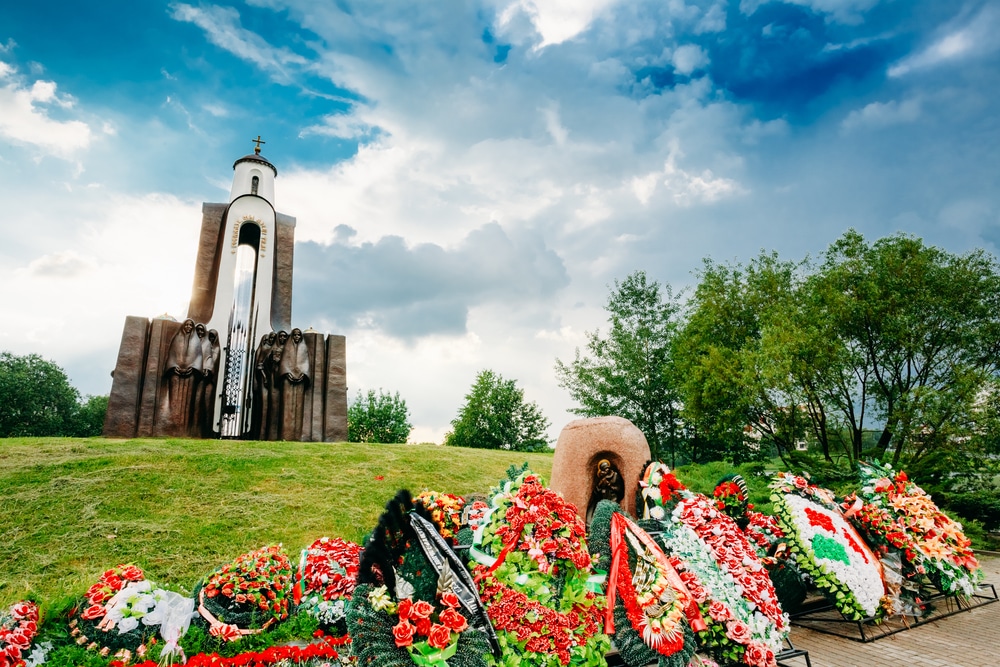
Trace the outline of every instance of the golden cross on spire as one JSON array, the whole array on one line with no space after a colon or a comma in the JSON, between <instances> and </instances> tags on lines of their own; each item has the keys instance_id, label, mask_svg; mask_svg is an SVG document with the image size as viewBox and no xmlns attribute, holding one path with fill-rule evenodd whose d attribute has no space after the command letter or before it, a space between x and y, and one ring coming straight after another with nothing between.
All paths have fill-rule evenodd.
<instances>
[{"instance_id":1,"label":"golden cross on spire","mask_svg":"<svg viewBox=\"0 0 1000 667\"><path fill-rule=\"evenodd\" d=\"M255 140L250 140L256 144L254 151L255 155L259 155L261 151L260 150L260 145L266 143L265 141L261 140L260 134Z\"/></svg>"}]
</instances>

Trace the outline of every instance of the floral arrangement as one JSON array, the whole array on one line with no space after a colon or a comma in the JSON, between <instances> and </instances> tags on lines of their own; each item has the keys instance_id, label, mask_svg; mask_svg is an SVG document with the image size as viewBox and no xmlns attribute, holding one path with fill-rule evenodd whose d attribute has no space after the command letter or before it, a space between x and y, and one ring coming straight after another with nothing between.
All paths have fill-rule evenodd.
<instances>
[{"instance_id":1,"label":"floral arrangement","mask_svg":"<svg viewBox=\"0 0 1000 667\"><path fill-rule=\"evenodd\" d=\"M668 466L659 462L652 461L647 464L638 486L636 507L642 518L660 521L665 520L681 498L681 493L686 491L686 487L676 478Z\"/></svg>"},{"instance_id":2,"label":"floral arrangement","mask_svg":"<svg viewBox=\"0 0 1000 667\"><path fill-rule=\"evenodd\" d=\"M389 597L385 586L372 589L367 593L368 602L374 610L384 612L398 620L392 629L395 646L409 651L412 663L429 667L447 667L447 661L457 653L460 633L469 628L467 620L461 612L458 598L447 584L439 588L434 605L426 600L416 600L412 597L405 597L396 602Z\"/></svg>"},{"instance_id":3,"label":"floral arrangement","mask_svg":"<svg viewBox=\"0 0 1000 667\"><path fill-rule=\"evenodd\" d=\"M506 481L491 497L488 521L481 524L476 532L470 553L475 560L473 573L504 654L501 659L490 658L490 665L553 667L557 665L602 665L611 641L601 630L604 618L604 599L596 593L600 585L593 580L592 560L587 548L585 526L573 507L544 485L538 475L526 470L513 479Z\"/></svg>"},{"instance_id":4,"label":"floral arrangement","mask_svg":"<svg viewBox=\"0 0 1000 667\"><path fill-rule=\"evenodd\" d=\"M742 530L746 529L748 522L748 512L753 509L753 505L749 501L749 491L741 475L729 475L718 483L712 494L717 508L733 519Z\"/></svg>"},{"instance_id":5,"label":"floral arrangement","mask_svg":"<svg viewBox=\"0 0 1000 667\"><path fill-rule=\"evenodd\" d=\"M289 614L289 601L292 577L292 567L288 558L280 545L272 545L239 556L236 560L212 572L195 592L199 613L209 627L211 635L227 641L235 641L246 635L257 633L278 621L287 619Z\"/></svg>"},{"instance_id":6,"label":"floral arrangement","mask_svg":"<svg viewBox=\"0 0 1000 667\"><path fill-rule=\"evenodd\" d=\"M871 532L883 535L885 540L900 549L911 567L918 572L924 571L941 592L972 596L984 577L971 548L971 542L964 534L961 525L944 514L925 491L911 481L903 471L895 472L890 466L873 463L859 463L861 483L860 498L870 507L862 508L864 515L858 518L863 524L866 520Z\"/></svg>"},{"instance_id":7,"label":"floral arrangement","mask_svg":"<svg viewBox=\"0 0 1000 667\"><path fill-rule=\"evenodd\" d=\"M775 667L775 657L789 631L789 620L782 610L768 576L753 547L733 520L719 509L715 501L686 489L663 463L654 462L648 465L639 488L646 514L662 532L661 539L671 555L671 561L694 599L699 604L706 626L696 634L699 643L719 660L762 667ZM664 520L655 520L658 507L664 510ZM665 511L672 506L669 516Z\"/></svg>"},{"instance_id":8,"label":"floral arrangement","mask_svg":"<svg viewBox=\"0 0 1000 667\"><path fill-rule=\"evenodd\" d=\"M605 500L597 504L591 523L590 548L598 558L597 568L610 572L607 585L608 605L605 620L605 631L612 635L622 661L632 667L644 666L656 661L659 667L686 667L694 654L697 645L690 625L695 625L699 630L705 627L696 603L664 553L648 534L626 517L616 503Z\"/></svg>"},{"instance_id":9,"label":"floral arrangement","mask_svg":"<svg viewBox=\"0 0 1000 667\"><path fill-rule=\"evenodd\" d=\"M12 605L7 611L0 611L0 667L24 667L26 657L31 646L37 635L39 626L39 606L32 601L22 601Z\"/></svg>"},{"instance_id":10,"label":"floral arrangement","mask_svg":"<svg viewBox=\"0 0 1000 667\"><path fill-rule=\"evenodd\" d=\"M423 505L430 513L433 521L439 528L441 535L451 543L455 545L457 535L462 525L462 512L465 502L461 496L433 491L425 491L415 496L414 501Z\"/></svg>"},{"instance_id":11,"label":"floral arrangement","mask_svg":"<svg viewBox=\"0 0 1000 667\"><path fill-rule=\"evenodd\" d=\"M345 633L346 604L350 599L357 582L358 570L361 547L355 543L338 538L323 537L315 541L306 549L302 551L293 589L293 599L299 606L299 610L317 619L325 632L341 635Z\"/></svg>"},{"instance_id":12,"label":"floral arrangement","mask_svg":"<svg viewBox=\"0 0 1000 667\"><path fill-rule=\"evenodd\" d=\"M273 646L258 652L246 652L230 658L223 657L216 654L196 654L185 662L185 667L329 667L333 664L342 665L351 665L349 654L339 652L337 648L347 643L349 638L345 637L341 640L328 640L323 642L310 644L304 647L292 646ZM149 660L134 665L134 667L162 667L156 662ZM125 663L120 661L111 661L109 667L125 667Z\"/></svg>"},{"instance_id":13,"label":"floral arrangement","mask_svg":"<svg viewBox=\"0 0 1000 667\"><path fill-rule=\"evenodd\" d=\"M359 664L381 667L487 667L486 657L491 651L488 635L470 622L486 618L474 589L474 585L466 572L457 573L453 570L449 547L424 505L413 502L408 492L402 490L388 504L365 548L358 574L358 584L348 608L347 624L352 640L352 649Z\"/></svg>"},{"instance_id":14,"label":"floral arrangement","mask_svg":"<svg viewBox=\"0 0 1000 667\"><path fill-rule=\"evenodd\" d=\"M150 624L158 622L156 618L145 619L157 604L160 592L154 597L150 582L146 581L144 571L132 564L122 564L105 571L88 590L84 599L70 614L70 634L76 644L99 652L106 657L112 655L127 662L135 655L141 658L145 653L151 640L155 638L155 628L149 628Z\"/></svg>"},{"instance_id":15,"label":"floral arrangement","mask_svg":"<svg viewBox=\"0 0 1000 667\"><path fill-rule=\"evenodd\" d=\"M845 618L852 620L881 617L882 613L881 603L885 592L880 563L859 534L845 519L835 505L832 509L825 501L833 497L832 493L809 484L806 478L780 473L772 485L772 501L779 523L791 542L791 551L798 569L808 576Z\"/></svg>"}]
</instances>

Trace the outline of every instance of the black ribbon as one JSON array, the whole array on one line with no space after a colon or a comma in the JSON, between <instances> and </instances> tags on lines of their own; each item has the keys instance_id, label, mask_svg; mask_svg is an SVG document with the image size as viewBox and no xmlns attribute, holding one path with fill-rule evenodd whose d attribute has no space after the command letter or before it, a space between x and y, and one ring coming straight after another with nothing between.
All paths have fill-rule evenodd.
<instances>
[{"instance_id":1,"label":"black ribbon","mask_svg":"<svg viewBox=\"0 0 1000 667\"><path fill-rule=\"evenodd\" d=\"M416 534L422 550L439 577L446 565L454 576L453 591L458 598L472 627L485 633L490 643L493 655L498 659L502 657L502 651L494 629L488 617L486 610L478 593L478 589L467 569L431 522L415 513L410 512L410 523Z\"/></svg>"}]
</instances>

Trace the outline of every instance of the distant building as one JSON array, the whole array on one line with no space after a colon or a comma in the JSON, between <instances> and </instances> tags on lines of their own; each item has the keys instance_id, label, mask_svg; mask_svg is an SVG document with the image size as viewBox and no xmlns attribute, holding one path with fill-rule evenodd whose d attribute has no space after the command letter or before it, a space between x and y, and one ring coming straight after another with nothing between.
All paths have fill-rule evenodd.
<instances>
[{"instance_id":1,"label":"distant building","mask_svg":"<svg viewBox=\"0 0 1000 667\"><path fill-rule=\"evenodd\" d=\"M290 327L295 218L276 212L274 205L277 168L260 153L260 137L253 153L236 160L229 203L205 203L192 292L187 317L182 323L166 318L126 317L103 433L108 437L138 437L167 436L334 442L347 440L346 338Z\"/></svg>"}]
</instances>

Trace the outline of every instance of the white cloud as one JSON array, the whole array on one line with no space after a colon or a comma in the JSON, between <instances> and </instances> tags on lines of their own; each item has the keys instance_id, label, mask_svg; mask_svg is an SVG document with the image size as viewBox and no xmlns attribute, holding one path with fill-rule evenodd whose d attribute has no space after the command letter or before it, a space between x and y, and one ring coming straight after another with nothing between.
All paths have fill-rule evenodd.
<instances>
[{"instance_id":1,"label":"white cloud","mask_svg":"<svg viewBox=\"0 0 1000 667\"><path fill-rule=\"evenodd\" d=\"M308 126L300 132L299 137L306 137L312 135L319 135L347 139L357 139L372 135L375 129L355 114L337 114L323 117L321 123Z\"/></svg>"},{"instance_id":2,"label":"white cloud","mask_svg":"<svg viewBox=\"0 0 1000 667\"><path fill-rule=\"evenodd\" d=\"M726 27L726 12L724 3L716 3L711 6L699 20L694 30L694 34L716 33L724 31Z\"/></svg>"},{"instance_id":3,"label":"white cloud","mask_svg":"<svg viewBox=\"0 0 1000 667\"><path fill-rule=\"evenodd\" d=\"M912 122L918 119L921 113L921 101L917 98L912 98L901 102L893 100L888 102L872 102L860 109L851 111L841 123L842 130L846 132L864 128L880 128L892 125Z\"/></svg>"},{"instance_id":4,"label":"white cloud","mask_svg":"<svg viewBox=\"0 0 1000 667\"><path fill-rule=\"evenodd\" d=\"M41 351L61 364L100 365L95 359L104 359L104 371L80 384L86 393L107 393L122 326L127 315L155 316L167 311L175 317L185 314L190 293L200 221L200 206L163 195L126 196L106 193L99 189L75 192L74 218L70 226L61 226L62 202L57 198L36 198L31 207L40 221L37 225L22 217L23 224L32 224L46 236L42 244L26 248L23 261L0 261L0 279L8 288L0 330L0 347L21 354Z\"/></svg>"},{"instance_id":5,"label":"white cloud","mask_svg":"<svg viewBox=\"0 0 1000 667\"><path fill-rule=\"evenodd\" d=\"M677 72L683 75L689 75L697 69L702 68L709 64L709 59L707 54L699 46L689 44L681 46L674 50L672 57L672 62Z\"/></svg>"},{"instance_id":6,"label":"white cloud","mask_svg":"<svg viewBox=\"0 0 1000 667\"><path fill-rule=\"evenodd\" d=\"M293 69L307 65L309 60L285 48L275 48L257 34L240 26L240 14L235 8L210 5L197 7L182 3L170 4L172 18L178 21L192 23L204 31L210 42L242 59L252 63L271 75L279 83L291 83L294 78ZM170 77L165 71L164 76Z\"/></svg>"},{"instance_id":7,"label":"white cloud","mask_svg":"<svg viewBox=\"0 0 1000 667\"><path fill-rule=\"evenodd\" d=\"M926 48L904 58L889 68L887 73L891 77L900 77L915 71L930 68L971 57L980 57L1000 50L1000 41L995 37L1000 29L1000 10L994 5L986 5L973 16L960 16L942 29L943 34Z\"/></svg>"},{"instance_id":8,"label":"white cloud","mask_svg":"<svg viewBox=\"0 0 1000 667\"><path fill-rule=\"evenodd\" d=\"M586 30L601 13L619 2L619 0L516 0L501 11L497 23L502 29L515 22L517 16L522 13L528 17L542 40L534 47L539 49L547 46L560 44L572 39Z\"/></svg>"},{"instance_id":9,"label":"white cloud","mask_svg":"<svg viewBox=\"0 0 1000 667\"><path fill-rule=\"evenodd\" d=\"M0 77L7 82L0 87L0 135L18 143L30 145L48 155L70 160L81 150L90 144L91 132L87 124L78 120L57 120L50 117L47 105L54 105L66 110L73 106L73 100L70 96L57 94L56 82L37 80L28 88L15 77L16 69L0 61Z\"/></svg>"}]
</instances>

